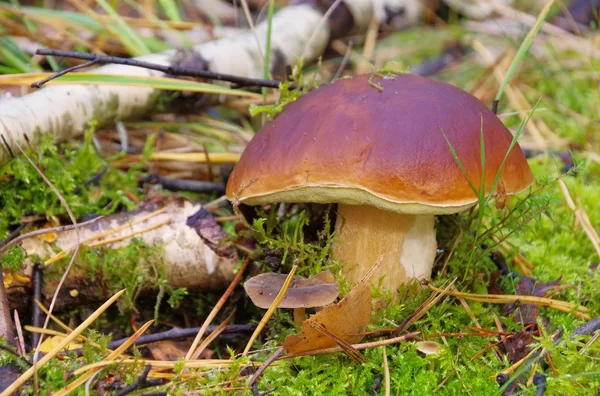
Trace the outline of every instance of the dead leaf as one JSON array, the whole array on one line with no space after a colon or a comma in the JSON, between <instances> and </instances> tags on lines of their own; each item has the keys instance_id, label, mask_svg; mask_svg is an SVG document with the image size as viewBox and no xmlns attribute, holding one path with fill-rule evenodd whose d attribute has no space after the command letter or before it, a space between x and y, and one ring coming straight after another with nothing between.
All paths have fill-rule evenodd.
<instances>
[{"instance_id":1,"label":"dead leaf","mask_svg":"<svg viewBox=\"0 0 600 396\"><path fill-rule=\"evenodd\" d=\"M506 352L508 356L509 362L517 362L519 361L530 353L531 349L529 346L534 343L534 333L529 329L524 329L519 331L512 336L506 338L502 345Z\"/></svg>"},{"instance_id":2,"label":"dead leaf","mask_svg":"<svg viewBox=\"0 0 600 396\"><path fill-rule=\"evenodd\" d=\"M351 345L345 341L339 338L334 334L321 325L313 321L308 323L310 323L313 328L335 341L336 344L353 360L358 363L365 363L368 361L365 356L361 354L358 350Z\"/></svg>"},{"instance_id":3,"label":"dead leaf","mask_svg":"<svg viewBox=\"0 0 600 396\"><path fill-rule=\"evenodd\" d=\"M165 340L146 345L147 346L155 360L164 361L175 361L185 356L190 346L190 342L188 341ZM203 355L199 358L209 358L212 356L213 352L209 350L205 350Z\"/></svg>"},{"instance_id":4,"label":"dead leaf","mask_svg":"<svg viewBox=\"0 0 600 396\"><path fill-rule=\"evenodd\" d=\"M560 277L554 281L543 283L532 277L522 276L516 286L515 294L520 295L541 297L545 297L547 292L556 286L561 281ZM540 314L540 310L539 306L530 304L521 304L515 313L514 320L518 323L525 325L534 324L538 324L536 319ZM506 312L510 312L516 308L516 306L512 304L505 306Z\"/></svg>"},{"instance_id":5,"label":"dead leaf","mask_svg":"<svg viewBox=\"0 0 600 396\"><path fill-rule=\"evenodd\" d=\"M39 352L47 353L54 349L58 345L63 341L65 337L61 336L52 336L45 339L40 346ZM63 349L69 350L80 349L83 345L76 343L70 343Z\"/></svg>"},{"instance_id":6,"label":"dead leaf","mask_svg":"<svg viewBox=\"0 0 600 396\"><path fill-rule=\"evenodd\" d=\"M225 233L212 214L202 207L195 213L186 220L186 225L193 228L204 242L208 246L217 252L222 256L233 257L233 252L230 246L225 245L221 242L227 237L227 233Z\"/></svg>"},{"instance_id":7,"label":"dead leaf","mask_svg":"<svg viewBox=\"0 0 600 396\"><path fill-rule=\"evenodd\" d=\"M332 334L350 345L361 341L370 319L370 314L372 306L372 300L369 282L363 280L354 287L339 303L327 306L324 309L303 322L301 332L296 335L289 335L284 342L283 347L287 352L293 354L336 346L336 341L315 328L314 324L320 325Z\"/></svg>"},{"instance_id":8,"label":"dead leaf","mask_svg":"<svg viewBox=\"0 0 600 396\"><path fill-rule=\"evenodd\" d=\"M493 195L495 199L495 205L498 210L501 210L505 208L506 202L507 197L506 190L504 183L500 180Z\"/></svg>"}]
</instances>

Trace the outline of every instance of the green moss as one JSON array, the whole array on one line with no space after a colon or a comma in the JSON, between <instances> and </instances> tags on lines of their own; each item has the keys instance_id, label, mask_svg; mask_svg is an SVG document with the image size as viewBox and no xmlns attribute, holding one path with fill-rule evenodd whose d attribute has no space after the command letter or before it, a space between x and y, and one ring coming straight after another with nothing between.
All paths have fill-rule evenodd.
<instances>
[{"instance_id":1,"label":"green moss","mask_svg":"<svg viewBox=\"0 0 600 396\"><path fill-rule=\"evenodd\" d=\"M170 295L168 301L173 306L178 304L186 293L185 289L174 289L170 287L166 279L166 274L163 262L163 251L161 246L150 246L139 239L133 238L127 246L119 248L96 248L82 247L75 262L72 271L86 277L87 282L97 285L97 292L105 291L109 296L123 289L127 290L118 302L119 309L124 313L134 312L136 299L142 291L150 289L159 290L156 299L155 320L158 316L158 309L164 297ZM46 274L47 279L58 279L63 273L71 257L66 257L49 267Z\"/></svg>"},{"instance_id":2,"label":"green moss","mask_svg":"<svg viewBox=\"0 0 600 396\"><path fill-rule=\"evenodd\" d=\"M28 154L58 190L67 202L74 215L78 218L91 214L108 214L119 208L134 209L135 203L127 196L126 191L138 196L137 181L141 174L139 168L135 168L127 173L109 167L104 175L100 178L97 186L92 183L85 183L107 166L107 162L97 154L92 142L93 130L86 131L84 144L68 144L57 146L52 136L45 134L38 147L37 152ZM0 239L8 235L9 227L20 223L20 218L33 213L40 214L48 219L67 215L57 196L43 180L39 174L23 156L19 156L0 168L0 205L3 209L3 214L0 218Z\"/></svg>"},{"instance_id":3,"label":"green moss","mask_svg":"<svg viewBox=\"0 0 600 396\"><path fill-rule=\"evenodd\" d=\"M24 249L19 246L15 246L9 250L0 257L0 267L6 271L11 272L18 271L21 267L24 261L25 257L25 253Z\"/></svg>"},{"instance_id":4,"label":"green moss","mask_svg":"<svg viewBox=\"0 0 600 396\"><path fill-rule=\"evenodd\" d=\"M266 113L271 121L277 114L281 113L286 105L295 101L301 96L317 86L315 77L309 81L305 81L302 72L302 65L299 65L294 68L290 81L283 82L279 84L279 94L280 96L276 104L270 105L250 105L249 111L253 117L262 113ZM292 84L296 84L296 88L292 88Z\"/></svg>"},{"instance_id":5,"label":"green moss","mask_svg":"<svg viewBox=\"0 0 600 396\"><path fill-rule=\"evenodd\" d=\"M274 208L268 214L259 209L263 216L254 221L252 234L261 247L270 251L278 251L282 256L283 271L290 270L293 264L300 264L296 274L303 276L311 276L331 266L327 264L328 257L332 242L333 236L329 219L325 218L325 228L319 233L317 242L306 242L303 229L309 224L309 220L303 211L280 223L277 222L276 213ZM259 250L256 255L260 258L261 251Z\"/></svg>"}]
</instances>

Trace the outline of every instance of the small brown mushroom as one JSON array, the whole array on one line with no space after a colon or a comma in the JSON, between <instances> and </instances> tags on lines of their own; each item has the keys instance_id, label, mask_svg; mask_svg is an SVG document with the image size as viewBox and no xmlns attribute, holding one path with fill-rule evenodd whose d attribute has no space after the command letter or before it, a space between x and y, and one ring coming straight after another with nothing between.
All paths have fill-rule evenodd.
<instances>
[{"instance_id":1,"label":"small brown mushroom","mask_svg":"<svg viewBox=\"0 0 600 396\"><path fill-rule=\"evenodd\" d=\"M305 308L322 307L333 303L339 294L334 276L328 271L324 271L311 278L305 279L298 277L294 277L285 295L278 306L278 308L294 308L294 320L299 324L304 320L305 314ZM245 282L244 287L247 294L256 306L263 309L267 309L271 306L287 278L287 274L265 273L254 277Z\"/></svg>"},{"instance_id":2,"label":"small brown mushroom","mask_svg":"<svg viewBox=\"0 0 600 396\"><path fill-rule=\"evenodd\" d=\"M436 342L430 341L421 341L416 343L417 347L417 350L425 355L433 355L438 354L440 353L440 349L441 345Z\"/></svg>"}]
</instances>

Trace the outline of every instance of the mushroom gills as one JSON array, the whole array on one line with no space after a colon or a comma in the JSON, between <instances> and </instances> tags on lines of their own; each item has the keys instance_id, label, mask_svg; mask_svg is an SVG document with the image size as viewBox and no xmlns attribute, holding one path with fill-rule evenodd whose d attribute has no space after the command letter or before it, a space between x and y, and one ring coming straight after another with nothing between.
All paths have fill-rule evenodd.
<instances>
[{"instance_id":1,"label":"mushroom gills","mask_svg":"<svg viewBox=\"0 0 600 396\"><path fill-rule=\"evenodd\" d=\"M381 277L384 276L381 285L384 289L389 289L395 294L399 285L415 279L430 278L437 248L434 224L435 220L434 215L403 214L381 210L372 206L338 204L338 213L336 223L336 234L332 250L332 257L343 264L344 278L352 284L361 281L381 256L383 256L381 263L370 279L371 284L378 285Z\"/></svg>"}]
</instances>

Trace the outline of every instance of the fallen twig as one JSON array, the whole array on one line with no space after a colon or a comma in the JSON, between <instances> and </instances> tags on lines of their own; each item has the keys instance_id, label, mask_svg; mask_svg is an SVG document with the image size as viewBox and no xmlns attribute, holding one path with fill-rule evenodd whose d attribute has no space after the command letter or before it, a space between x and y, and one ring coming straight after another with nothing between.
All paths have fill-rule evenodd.
<instances>
[{"instance_id":1,"label":"fallen twig","mask_svg":"<svg viewBox=\"0 0 600 396\"><path fill-rule=\"evenodd\" d=\"M402 336L392 338L383 340L366 343L356 344L351 345L354 349L358 350L362 350L387 345L395 344L404 341L412 339L418 336L421 332L416 331L414 332L408 333ZM341 347L338 346L334 347L309 351L301 352L297 354L292 354L283 356L277 359L278 360L286 359L309 355L311 356L332 353L342 352L343 350Z\"/></svg>"},{"instance_id":2,"label":"fallen twig","mask_svg":"<svg viewBox=\"0 0 600 396\"><path fill-rule=\"evenodd\" d=\"M32 326L38 327L42 327L42 313L40 307L35 301L43 301L42 289L43 281L43 267L40 263L33 265L32 280ZM38 344L40 336L40 333L31 333L31 348Z\"/></svg>"},{"instance_id":3,"label":"fallen twig","mask_svg":"<svg viewBox=\"0 0 600 396\"><path fill-rule=\"evenodd\" d=\"M434 58L426 60L410 69L410 73L413 74L423 76L431 76L447 68L463 57L468 53L468 48L464 46L459 42L455 42L450 45L438 56Z\"/></svg>"},{"instance_id":4,"label":"fallen twig","mask_svg":"<svg viewBox=\"0 0 600 396\"><path fill-rule=\"evenodd\" d=\"M137 380L132 384L124 388L112 396L124 396L136 390L147 388L149 387L161 385L165 383L165 379L161 378L153 379L148 380L147 377L152 367L153 366L147 365L143 372Z\"/></svg>"},{"instance_id":5,"label":"fallen twig","mask_svg":"<svg viewBox=\"0 0 600 396\"><path fill-rule=\"evenodd\" d=\"M100 216L88 221L75 224L60 226L49 228L45 228L33 231L27 233L14 238L6 242L2 241L0 244L0 253L2 253L11 247L20 242L26 239L36 236L52 233L67 231L76 229L78 227L82 227L93 223L103 218L103 216Z\"/></svg>"},{"instance_id":6,"label":"fallen twig","mask_svg":"<svg viewBox=\"0 0 600 396\"><path fill-rule=\"evenodd\" d=\"M369 392L371 396L376 396L379 390L383 377L381 373L378 373L375 377L375 378L372 384L369 389Z\"/></svg>"},{"instance_id":7,"label":"fallen twig","mask_svg":"<svg viewBox=\"0 0 600 396\"><path fill-rule=\"evenodd\" d=\"M119 57L51 49L38 49L35 54L40 55L53 56L87 60L85 64L72 67L56 73L45 79L35 83L31 84L31 88L39 88L46 83L71 71L96 64L117 64L138 67L162 72L166 74L172 75L203 78L214 80L225 81L246 86L274 88L278 88L281 82L277 80L267 80L255 78L242 77L233 75L192 68L176 66L169 66L127 58L123 58Z\"/></svg>"},{"instance_id":8,"label":"fallen twig","mask_svg":"<svg viewBox=\"0 0 600 396\"><path fill-rule=\"evenodd\" d=\"M164 188L171 191L185 191L199 193L213 193L223 194L225 191L225 187L223 183L218 183L203 181L168 178L155 175L151 175L139 180L143 183L158 184Z\"/></svg>"},{"instance_id":9,"label":"fallen twig","mask_svg":"<svg viewBox=\"0 0 600 396\"><path fill-rule=\"evenodd\" d=\"M197 335L200 329L198 326L194 328L186 328L182 329L178 328L173 329L162 332L151 334L141 336L135 340L132 345L139 346L167 340L187 338ZM253 331L256 326L251 324L235 324L231 325L227 325L219 335L241 333L247 333ZM115 349L117 348L129 339L129 337L109 342L106 347L108 349ZM219 326L208 326L205 331L205 335L211 334ZM80 355L84 352L80 349L75 349L69 352Z\"/></svg>"},{"instance_id":10,"label":"fallen twig","mask_svg":"<svg viewBox=\"0 0 600 396\"><path fill-rule=\"evenodd\" d=\"M282 355L285 351L283 347L279 347L276 352L271 355L258 369L254 374L249 383L249 387L254 387L255 384L257 384L257 381L265 370L276 360Z\"/></svg>"}]
</instances>

